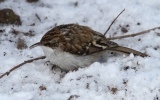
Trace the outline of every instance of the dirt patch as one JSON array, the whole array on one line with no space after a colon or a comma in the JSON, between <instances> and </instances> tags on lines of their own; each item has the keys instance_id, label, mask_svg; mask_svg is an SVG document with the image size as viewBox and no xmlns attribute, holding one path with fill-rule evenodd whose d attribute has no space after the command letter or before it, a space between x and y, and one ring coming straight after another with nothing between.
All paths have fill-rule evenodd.
<instances>
[{"instance_id":1,"label":"dirt patch","mask_svg":"<svg viewBox=\"0 0 160 100\"><path fill-rule=\"evenodd\" d=\"M15 14L12 9L6 9L8 8L0 10L0 25L7 24L21 25L21 21L19 15Z\"/></svg>"}]
</instances>

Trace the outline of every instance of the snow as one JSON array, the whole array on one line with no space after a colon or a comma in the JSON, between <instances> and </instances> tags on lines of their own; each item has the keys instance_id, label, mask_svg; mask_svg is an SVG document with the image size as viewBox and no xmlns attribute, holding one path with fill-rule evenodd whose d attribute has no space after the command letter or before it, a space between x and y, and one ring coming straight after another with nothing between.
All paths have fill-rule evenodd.
<instances>
[{"instance_id":1,"label":"snow","mask_svg":"<svg viewBox=\"0 0 160 100\"><path fill-rule=\"evenodd\" d=\"M150 56L144 58L130 54L129 56L123 55L106 55L102 57L105 61L101 62L95 62L90 66L85 68L81 68L74 72L70 71L65 76L64 73L57 69L54 71L51 69L52 65L46 63L45 59L36 61L22 66L12 72L9 76L5 76L0 79L0 100L68 100L132 100L159 100L160 98L160 38L157 34L160 30L157 30L149 32L145 34L134 37L114 40L116 42L120 45L132 48L139 51L147 53ZM0 3L0 9L6 8L10 8L17 14L21 16L22 26L5 25L0 27L0 29L5 29L5 32L0 32L0 75L10 69L14 66L19 64L25 60L27 60L31 57L35 58L44 55L42 49L39 47L30 50L29 48L22 50L18 50L16 47L17 38L21 38L25 40L28 47L35 43L40 41L41 38L45 33L56 25L71 23L79 23L77 24L88 26L97 31L103 34L114 18L125 8L125 12L120 16L112 26L106 37L110 37L124 35L138 32L160 26L160 0L85 0L39 0L39 2L33 3L27 3L26 0L7 0ZM20 34L16 36L12 34L12 28L22 32L34 31L35 36L31 37L25 36ZM124 26L129 25L127 34L121 31L121 27L126 27ZM46 87L46 90L40 90L40 86ZM36 14L40 17L41 21L40 22L35 15ZM8 42L11 38L14 42ZM35 26L29 26L34 23L35 23ZM136 24L140 22L140 26ZM74 5L77 1L77 6ZM6 33L9 36L5 36ZM4 57L4 51L6 54Z\"/></svg>"}]
</instances>

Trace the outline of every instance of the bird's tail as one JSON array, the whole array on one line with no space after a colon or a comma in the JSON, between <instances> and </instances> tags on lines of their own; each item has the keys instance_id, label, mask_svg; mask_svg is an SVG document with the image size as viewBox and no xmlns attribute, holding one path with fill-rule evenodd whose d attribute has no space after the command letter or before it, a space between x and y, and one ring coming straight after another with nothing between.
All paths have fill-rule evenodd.
<instances>
[{"instance_id":1,"label":"bird's tail","mask_svg":"<svg viewBox=\"0 0 160 100\"><path fill-rule=\"evenodd\" d=\"M126 47L118 46L116 47L107 48L107 50L117 51L123 53L127 54L134 53L132 54L140 56L144 57L149 56L147 54L143 53L140 52Z\"/></svg>"}]
</instances>

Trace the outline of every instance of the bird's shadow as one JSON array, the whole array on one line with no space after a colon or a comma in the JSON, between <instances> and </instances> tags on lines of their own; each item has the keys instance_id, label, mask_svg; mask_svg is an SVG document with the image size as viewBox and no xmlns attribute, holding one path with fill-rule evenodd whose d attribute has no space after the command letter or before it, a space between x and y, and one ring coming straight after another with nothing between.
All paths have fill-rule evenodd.
<instances>
[{"instance_id":1,"label":"bird's shadow","mask_svg":"<svg viewBox=\"0 0 160 100\"><path fill-rule=\"evenodd\" d=\"M108 61L108 57L109 58L120 56L124 54L114 51L106 51L106 53L101 56L98 60L98 62L103 63L107 62Z\"/></svg>"}]
</instances>

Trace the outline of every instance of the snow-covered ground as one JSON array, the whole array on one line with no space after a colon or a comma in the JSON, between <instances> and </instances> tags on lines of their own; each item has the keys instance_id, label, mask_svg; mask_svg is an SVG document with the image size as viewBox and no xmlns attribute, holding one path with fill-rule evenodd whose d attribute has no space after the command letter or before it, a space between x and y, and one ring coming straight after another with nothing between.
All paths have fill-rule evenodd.
<instances>
[{"instance_id":1,"label":"snow-covered ground","mask_svg":"<svg viewBox=\"0 0 160 100\"><path fill-rule=\"evenodd\" d=\"M59 69L55 72L51 69L52 65L46 63L46 59L35 61L32 63L22 66L14 71L8 76L4 76L0 81L0 100L160 100L160 30L157 29L146 34L134 37L114 40L116 42L120 45L132 48L139 51L147 53L150 57L143 58L138 56L129 55L129 56L122 55L114 56L113 55L107 56L108 55L103 56L104 62L95 62L90 66L74 72L70 71L63 77L61 77L62 73ZM0 32L0 75L20 63L33 57L34 58L44 55L42 49L39 47L30 50L29 48L21 50L17 50L16 43L18 38L24 39L28 47L33 44L40 41L41 38L45 33L56 25L71 23L77 23L83 25L88 26L97 31L104 33L114 18L125 8L125 12L120 16L112 26L106 37L110 37L124 35L142 31L159 26L160 26L160 0L64 0L39 0L39 2L33 3L27 3L26 0L7 0L4 2L0 3L0 9L6 8L10 8L21 17L22 25L20 26L14 26L8 25L0 26L0 29L5 29L5 32ZM32 31L35 36L29 37L21 34L17 35L13 35L11 27L22 32L27 32ZM123 33L121 30L122 26L128 29L128 33ZM34 15L36 14L40 17L41 21ZM35 26L31 26L34 22ZM43 86L45 90L41 90ZM10 39L14 42L9 42Z\"/></svg>"}]
</instances>

